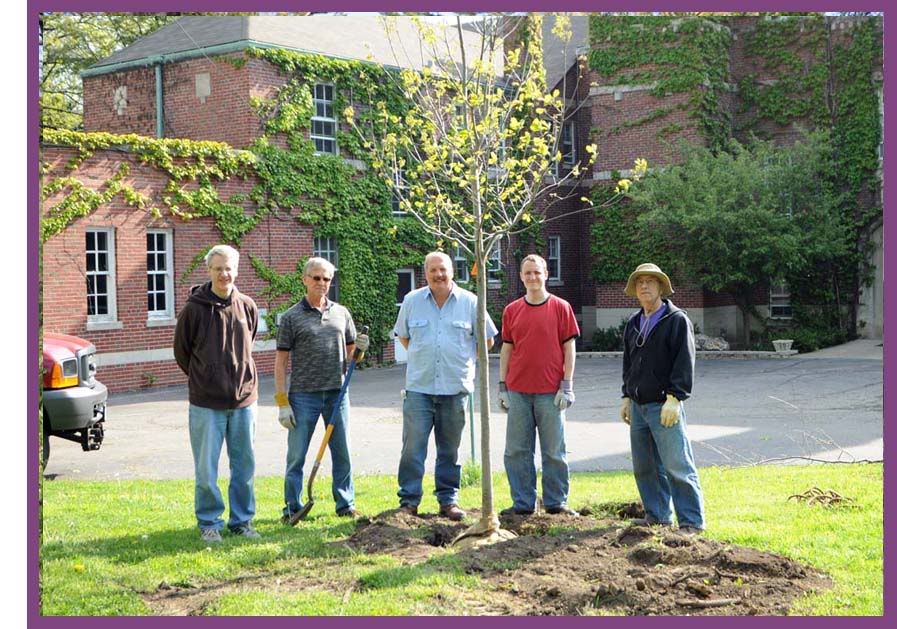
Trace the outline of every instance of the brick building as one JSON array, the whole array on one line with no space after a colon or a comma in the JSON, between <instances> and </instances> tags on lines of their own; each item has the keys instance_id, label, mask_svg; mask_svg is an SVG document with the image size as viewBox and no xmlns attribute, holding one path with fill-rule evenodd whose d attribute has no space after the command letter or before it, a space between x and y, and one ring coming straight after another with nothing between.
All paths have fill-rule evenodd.
<instances>
[{"instance_id":1,"label":"brick building","mask_svg":"<svg viewBox=\"0 0 897 629\"><path fill-rule=\"evenodd\" d=\"M363 16L241 17L183 17L84 71L84 131L220 141L238 149L248 147L262 132L262 123L251 102L272 96L287 80L269 61L242 54L248 47L277 48L393 66L396 59L376 18ZM172 359L171 344L176 314L184 304L189 286L205 280L202 265L189 271L196 255L221 238L211 218L182 221L168 214L139 213L116 196L44 243L43 328L86 337L96 344L104 381L113 391L184 382ZM662 126L676 124L676 135L693 143L705 142L682 94L653 95L650 85L611 83L576 59L602 42L589 42L589 17L573 18L573 39L565 46L551 35L551 19L545 23L545 64L549 84L564 88L571 114L561 136L566 168L581 159L589 142L598 142L600 155L591 173L564 192L570 197L547 210L538 250L549 262L549 290L571 302L581 322L585 347L595 329L613 327L635 307L622 293L622 283L598 284L593 278L594 257L590 234L595 212L581 212L582 201L595 186L608 185L615 170L625 174L637 156L647 158L652 166L672 163L677 157L668 144L657 140ZM297 259L314 254L336 259L339 243L315 233L315 226L268 216L243 238L240 248L244 256L237 285L267 310L278 305L263 295L267 285L246 260L245 253L254 255L279 274L294 271ZM166 176L125 148L97 150L79 167L79 178L87 188L98 189L114 175L122 162L130 164L127 183L150 199L165 195ZM736 338L740 326L734 302L728 295L709 293L685 278L673 277L677 302L704 332ZM492 312L523 293L515 264L534 244L502 241L489 285ZM335 152L338 115L332 112L334 85L314 86L316 113L310 132L319 152ZM728 60L731 84L758 70L742 44L760 17L731 19L726 27L734 34ZM47 173L61 174L77 149L43 144L41 154ZM247 195L258 182L251 177L222 180L217 186L222 196ZM399 295L425 283L420 267L397 268ZM273 340L258 343L256 358L264 374L273 368ZM628 128L625 123L661 106L673 112L664 119ZM796 125L772 126L767 131L783 142L793 141ZM881 334L879 274L877 311L872 303L870 332ZM769 286L757 286L755 301L760 309L771 306ZM397 21L399 38L416 38L414 27L407 18ZM734 96L726 95L720 104L735 116L744 115ZM401 352L388 343L379 360L401 359ZM467 262L458 258L456 274L461 281L470 276ZM44 208L51 207L70 191L62 190L44 200ZM429 60L419 57L410 67L424 68ZM363 167L352 155L340 154L348 163Z\"/></svg>"}]
</instances>

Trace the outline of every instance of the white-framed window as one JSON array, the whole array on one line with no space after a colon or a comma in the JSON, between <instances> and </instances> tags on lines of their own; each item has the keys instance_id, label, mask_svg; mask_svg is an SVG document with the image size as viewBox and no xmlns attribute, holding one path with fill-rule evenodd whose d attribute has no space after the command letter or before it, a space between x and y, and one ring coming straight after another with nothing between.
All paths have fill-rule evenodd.
<instances>
[{"instance_id":1,"label":"white-framed window","mask_svg":"<svg viewBox=\"0 0 897 629\"><path fill-rule=\"evenodd\" d=\"M338 270L339 266L338 253L338 245L336 237L316 236L314 239L314 244L313 255L328 260L335 268L333 279L328 294L328 298L333 301L338 301L339 291L339 285Z\"/></svg>"},{"instance_id":2,"label":"white-framed window","mask_svg":"<svg viewBox=\"0 0 897 629\"><path fill-rule=\"evenodd\" d=\"M790 288L786 282L781 281L771 283L770 290L770 317L777 319L792 319L792 312Z\"/></svg>"},{"instance_id":3,"label":"white-framed window","mask_svg":"<svg viewBox=\"0 0 897 629\"><path fill-rule=\"evenodd\" d=\"M501 245L501 241L496 242L492 251L487 261L487 281L500 281L502 278Z\"/></svg>"},{"instance_id":4,"label":"white-framed window","mask_svg":"<svg viewBox=\"0 0 897 629\"><path fill-rule=\"evenodd\" d=\"M393 183L391 203L392 211L392 216L406 216L407 214L400 206L400 196L399 192L406 189L404 182L404 170L398 168L393 175Z\"/></svg>"},{"instance_id":5,"label":"white-framed window","mask_svg":"<svg viewBox=\"0 0 897 629\"><path fill-rule=\"evenodd\" d=\"M113 322L117 321L115 269L115 233L113 228L94 228L86 230L86 274L88 322Z\"/></svg>"},{"instance_id":6,"label":"white-framed window","mask_svg":"<svg viewBox=\"0 0 897 629\"><path fill-rule=\"evenodd\" d=\"M548 281L561 281L561 240L560 236L548 236L548 256L547 260L548 272Z\"/></svg>"},{"instance_id":7,"label":"white-framed window","mask_svg":"<svg viewBox=\"0 0 897 629\"><path fill-rule=\"evenodd\" d=\"M454 275L454 279L459 282L470 282L469 262L460 247L461 246L455 246L453 257Z\"/></svg>"},{"instance_id":8,"label":"white-framed window","mask_svg":"<svg viewBox=\"0 0 897 629\"><path fill-rule=\"evenodd\" d=\"M147 305L148 319L170 319L174 316L172 230L146 230L147 294Z\"/></svg>"},{"instance_id":9,"label":"white-framed window","mask_svg":"<svg viewBox=\"0 0 897 629\"><path fill-rule=\"evenodd\" d=\"M337 123L334 111L334 85L317 83L313 87L313 98L314 114L311 119L311 131L310 136L314 143L316 152L334 154L338 154L336 137Z\"/></svg>"},{"instance_id":10,"label":"white-framed window","mask_svg":"<svg viewBox=\"0 0 897 629\"><path fill-rule=\"evenodd\" d=\"M396 305L397 310L400 308L406 295L410 292L415 289L414 270L412 269L397 269L397 282Z\"/></svg>"},{"instance_id":11,"label":"white-framed window","mask_svg":"<svg viewBox=\"0 0 897 629\"><path fill-rule=\"evenodd\" d=\"M575 121L570 120L562 126L561 149L563 165L568 168L572 168L576 161L576 130Z\"/></svg>"}]
</instances>

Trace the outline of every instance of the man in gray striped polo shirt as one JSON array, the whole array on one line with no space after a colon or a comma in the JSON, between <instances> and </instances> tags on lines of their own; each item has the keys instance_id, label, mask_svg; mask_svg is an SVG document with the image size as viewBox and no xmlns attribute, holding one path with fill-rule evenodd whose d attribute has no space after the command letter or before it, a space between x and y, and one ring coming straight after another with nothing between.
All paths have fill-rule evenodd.
<instances>
[{"instance_id":1,"label":"man in gray striped polo shirt","mask_svg":"<svg viewBox=\"0 0 897 629\"><path fill-rule=\"evenodd\" d=\"M311 257L304 267L303 282L307 289L307 296L284 313L279 325L275 363L275 399L279 407L279 421L288 431L288 447L284 489L285 504L282 520L285 524L296 525L302 505L303 469L311 438L318 419L323 415L325 424L330 420L349 361L355 349L366 351L369 343L367 335L358 334L348 309L326 298L336 269L325 258ZM338 516L356 517L349 445L349 398L347 390L333 419L334 428L329 444L333 472L332 491ZM289 396L286 392L286 373L291 361Z\"/></svg>"}]
</instances>

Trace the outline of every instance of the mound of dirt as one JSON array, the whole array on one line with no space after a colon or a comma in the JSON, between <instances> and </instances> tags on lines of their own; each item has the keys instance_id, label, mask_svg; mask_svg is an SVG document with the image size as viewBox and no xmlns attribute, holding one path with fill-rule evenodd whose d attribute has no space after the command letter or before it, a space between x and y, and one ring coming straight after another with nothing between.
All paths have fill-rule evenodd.
<instances>
[{"instance_id":1,"label":"mound of dirt","mask_svg":"<svg viewBox=\"0 0 897 629\"><path fill-rule=\"evenodd\" d=\"M722 543L699 536L689 537L672 528L635 526L614 517L551 515L539 513L529 516L502 517L502 526L518 534L516 539L473 550L459 551L467 572L479 576L490 590L487 602L477 600L475 605L481 614L516 615L575 615L600 612L621 615L784 615L801 593L831 587L829 577L784 557L754 549ZM433 515L410 516L399 511L388 511L361 523L346 543L359 551L390 554L409 564L424 562L440 547L448 546L467 526ZM627 517L637 516L640 505L614 505L597 511ZM473 509L470 518L479 517Z\"/></svg>"}]
</instances>

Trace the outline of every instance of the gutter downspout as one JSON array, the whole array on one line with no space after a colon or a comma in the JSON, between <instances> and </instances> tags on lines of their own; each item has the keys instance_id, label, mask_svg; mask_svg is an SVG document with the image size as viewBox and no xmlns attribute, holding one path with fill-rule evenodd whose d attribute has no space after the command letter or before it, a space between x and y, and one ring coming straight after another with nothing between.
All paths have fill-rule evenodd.
<instances>
[{"instance_id":1,"label":"gutter downspout","mask_svg":"<svg viewBox=\"0 0 897 629\"><path fill-rule=\"evenodd\" d=\"M163 99L162 64L161 60L155 64L155 85L156 107L156 137L160 138L164 137L164 122Z\"/></svg>"}]
</instances>

